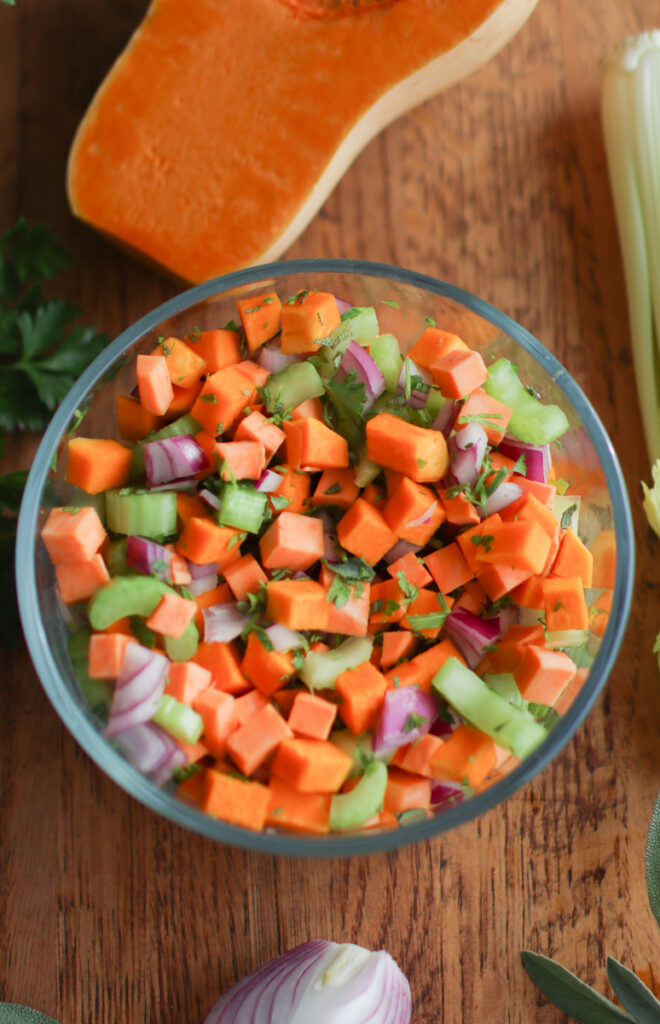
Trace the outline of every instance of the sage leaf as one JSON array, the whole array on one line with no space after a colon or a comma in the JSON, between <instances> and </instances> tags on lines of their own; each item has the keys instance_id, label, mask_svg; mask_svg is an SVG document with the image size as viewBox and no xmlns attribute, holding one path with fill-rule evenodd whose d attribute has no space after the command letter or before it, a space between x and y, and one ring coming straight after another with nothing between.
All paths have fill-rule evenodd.
<instances>
[{"instance_id":1,"label":"sage leaf","mask_svg":"<svg viewBox=\"0 0 660 1024\"><path fill-rule=\"evenodd\" d=\"M588 986L563 966L542 955L525 950L521 955L523 965L535 984L554 1005L581 1024L637 1024L631 1016L608 999Z\"/></svg>"},{"instance_id":2,"label":"sage leaf","mask_svg":"<svg viewBox=\"0 0 660 1024\"><path fill-rule=\"evenodd\" d=\"M0 1003L0 1024L59 1024L53 1018L31 1008L17 1004L9 1003Z\"/></svg>"},{"instance_id":3,"label":"sage leaf","mask_svg":"<svg viewBox=\"0 0 660 1024\"><path fill-rule=\"evenodd\" d=\"M660 1003L638 976L614 958L608 956L607 965L608 979L617 998L634 1017L638 1024L660 1024Z\"/></svg>"},{"instance_id":4,"label":"sage leaf","mask_svg":"<svg viewBox=\"0 0 660 1024\"><path fill-rule=\"evenodd\" d=\"M660 794L659 794L650 823L646 849L646 881L650 906L657 922L660 927Z\"/></svg>"}]
</instances>

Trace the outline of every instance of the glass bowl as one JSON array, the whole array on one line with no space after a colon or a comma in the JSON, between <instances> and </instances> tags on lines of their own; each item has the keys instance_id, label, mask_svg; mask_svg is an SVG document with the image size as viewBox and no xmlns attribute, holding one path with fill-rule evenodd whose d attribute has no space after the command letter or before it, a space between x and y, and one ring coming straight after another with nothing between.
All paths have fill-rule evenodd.
<instances>
[{"instance_id":1,"label":"glass bowl","mask_svg":"<svg viewBox=\"0 0 660 1024\"><path fill-rule=\"evenodd\" d=\"M620 646L630 606L634 566L634 539L626 490L614 449L586 396L553 355L525 329L486 302L450 284L420 274L377 263L343 260L310 259L264 265L227 275L191 289L158 307L120 335L87 369L58 408L42 440L28 478L18 524L16 570L20 614L30 654L47 695L67 728L98 766L134 798L179 825L230 845L288 855L344 856L393 849L447 831L491 809L531 779L563 748L585 717L605 683ZM596 630L590 634L589 649L594 658L585 680L566 703L562 716L539 747L513 770L493 776L466 801L447 806L426 819L410 820L396 829L313 836L273 830L256 833L212 818L178 797L174 789L161 788L134 768L102 735L102 725L83 696L67 654L68 629L56 594L53 569L38 534L51 506L69 504L61 457L70 436L115 436L114 395L130 393L134 385L135 354L154 350L156 336L182 336L197 327L208 329L222 325L236 315L235 299L274 288L283 297L305 288L330 291L357 306L377 305L381 331L395 333L405 352L425 327L425 317L432 317L438 325L460 335L488 361L504 355L519 366L522 381L565 411L571 425L553 459L560 474L563 459L582 468L580 525L593 538L607 530L615 534L616 558Z\"/></svg>"}]
</instances>

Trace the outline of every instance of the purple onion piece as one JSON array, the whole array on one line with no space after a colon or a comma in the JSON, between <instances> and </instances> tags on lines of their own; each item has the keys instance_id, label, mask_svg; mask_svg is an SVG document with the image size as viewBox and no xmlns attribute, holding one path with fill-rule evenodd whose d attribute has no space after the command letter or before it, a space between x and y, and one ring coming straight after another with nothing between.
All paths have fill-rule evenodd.
<instances>
[{"instance_id":1,"label":"purple onion piece","mask_svg":"<svg viewBox=\"0 0 660 1024\"><path fill-rule=\"evenodd\" d=\"M279 334L276 337L261 347L256 360L261 367L272 373L280 371L295 362L300 362L300 357L294 354L282 352Z\"/></svg>"},{"instance_id":2,"label":"purple onion piece","mask_svg":"<svg viewBox=\"0 0 660 1024\"><path fill-rule=\"evenodd\" d=\"M150 722L121 731L116 737L116 741L129 762L143 774L154 774L156 782L163 783L170 779L175 769L186 764L186 756L175 740L157 725Z\"/></svg>"},{"instance_id":3,"label":"purple onion piece","mask_svg":"<svg viewBox=\"0 0 660 1024\"><path fill-rule=\"evenodd\" d=\"M201 488L199 492L199 498L209 507L217 511L221 506L221 502L218 496L207 488Z\"/></svg>"},{"instance_id":4,"label":"purple onion piece","mask_svg":"<svg viewBox=\"0 0 660 1024\"><path fill-rule=\"evenodd\" d=\"M222 603L203 610L204 626L204 642L229 642L237 638L249 623L249 616L242 613L238 610L236 602Z\"/></svg>"},{"instance_id":5,"label":"purple onion piece","mask_svg":"<svg viewBox=\"0 0 660 1024\"><path fill-rule=\"evenodd\" d=\"M197 597L204 593L208 593L216 587L218 579L217 574L205 576L193 579L185 586L192 598Z\"/></svg>"},{"instance_id":6,"label":"purple onion piece","mask_svg":"<svg viewBox=\"0 0 660 1024\"><path fill-rule=\"evenodd\" d=\"M391 564L408 553L412 552L414 554L421 550L422 546L400 539L393 546L384 556L384 560L389 564Z\"/></svg>"},{"instance_id":7,"label":"purple onion piece","mask_svg":"<svg viewBox=\"0 0 660 1024\"><path fill-rule=\"evenodd\" d=\"M508 434L506 434L498 446L498 451L503 455L517 461L521 455L525 455L525 469L521 474L530 480L547 483L551 462L550 446L546 444L542 445L534 445L523 442Z\"/></svg>"},{"instance_id":8,"label":"purple onion piece","mask_svg":"<svg viewBox=\"0 0 660 1024\"><path fill-rule=\"evenodd\" d=\"M194 579L218 574L220 569L220 563L216 562L201 564L197 564L187 560L187 566L193 580Z\"/></svg>"},{"instance_id":9,"label":"purple onion piece","mask_svg":"<svg viewBox=\"0 0 660 1024\"><path fill-rule=\"evenodd\" d=\"M301 634L278 623L271 625L265 631L271 642L275 651L287 651L305 646L305 642Z\"/></svg>"},{"instance_id":10,"label":"purple onion piece","mask_svg":"<svg viewBox=\"0 0 660 1024\"><path fill-rule=\"evenodd\" d=\"M483 619L462 608L452 610L445 622L444 632L463 656L471 669L475 668L486 654L488 647L498 642L501 637L498 618Z\"/></svg>"},{"instance_id":11,"label":"purple onion piece","mask_svg":"<svg viewBox=\"0 0 660 1024\"><path fill-rule=\"evenodd\" d=\"M484 518L507 507L519 498L522 494L522 488L513 482L503 481L486 499L484 511Z\"/></svg>"},{"instance_id":12,"label":"purple onion piece","mask_svg":"<svg viewBox=\"0 0 660 1024\"><path fill-rule=\"evenodd\" d=\"M461 408L461 404L453 399L445 399L444 403L430 427L430 429L441 431L447 439L450 434Z\"/></svg>"},{"instance_id":13,"label":"purple onion piece","mask_svg":"<svg viewBox=\"0 0 660 1024\"><path fill-rule=\"evenodd\" d=\"M171 583L171 553L168 549L154 541L144 538L132 535L127 538L126 551L126 562L129 567L140 573L147 575L154 575L162 581Z\"/></svg>"},{"instance_id":14,"label":"purple onion piece","mask_svg":"<svg viewBox=\"0 0 660 1024\"><path fill-rule=\"evenodd\" d=\"M450 458L450 470L457 483L474 483L479 473L486 451L488 439L485 430L475 422L463 427L450 437L448 445Z\"/></svg>"},{"instance_id":15,"label":"purple onion piece","mask_svg":"<svg viewBox=\"0 0 660 1024\"><path fill-rule=\"evenodd\" d=\"M369 353L352 339L343 354L340 366L345 373L356 372L357 380L363 383L365 387L366 401L364 408L369 408L373 403L386 389L386 381L379 367Z\"/></svg>"},{"instance_id":16,"label":"purple onion piece","mask_svg":"<svg viewBox=\"0 0 660 1024\"><path fill-rule=\"evenodd\" d=\"M463 787L458 783L439 781L432 784L431 793L431 805L435 807L459 803L463 801L465 795Z\"/></svg>"},{"instance_id":17,"label":"purple onion piece","mask_svg":"<svg viewBox=\"0 0 660 1024\"><path fill-rule=\"evenodd\" d=\"M427 693L415 686L407 686L387 691L377 725L372 737L372 748L375 753L394 750L403 745L414 742L430 730L438 714L438 702L433 694Z\"/></svg>"},{"instance_id":18,"label":"purple onion piece","mask_svg":"<svg viewBox=\"0 0 660 1024\"><path fill-rule=\"evenodd\" d=\"M126 646L118 678L116 682L105 732L106 737L113 737L126 730L149 721L157 711L164 689L169 663L168 659L162 654L148 649L130 640Z\"/></svg>"},{"instance_id":19,"label":"purple onion piece","mask_svg":"<svg viewBox=\"0 0 660 1024\"><path fill-rule=\"evenodd\" d=\"M397 384L397 394L404 394L406 387L406 378L419 377L423 381L425 385L431 386L433 382L433 378L430 371L420 366L408 356L403 361ZM411 389L408 401L411 406L417 409L424 408L428 399L428 390Z\"/></svg>"},{"instance_id":20,"label":"purple onion piece","mask_svg":"<svg viewBox=\"0 0 660 1024\"><path fill-rule=\"evenodd\" d=\"M344 313L353 308L353 304L345 299L335 296L335 299L340 316Z\"/></svg>"},{"instance_id":21,"label":"purple onion piece","mask_svg":"<svg viewBox=\"0 0 660 1024\"><path fill-rule=\"evenodd\" d=\"M255 483L256 489L264 493L273 493L279 488L282 482L282 475L271 469L265 469Z\"/></svg>"},{"instance_id":22,"label":"purple onion piece","mask_svg":"<svg viewBox=\"0 0 660 1024\"><path fill-rule=\"evenodd\" d=\"M209 463L207 455L192 435L181 435L143 443L147 483L151 486L190 477L209 468Z\"/></svg>"}]
</instances>

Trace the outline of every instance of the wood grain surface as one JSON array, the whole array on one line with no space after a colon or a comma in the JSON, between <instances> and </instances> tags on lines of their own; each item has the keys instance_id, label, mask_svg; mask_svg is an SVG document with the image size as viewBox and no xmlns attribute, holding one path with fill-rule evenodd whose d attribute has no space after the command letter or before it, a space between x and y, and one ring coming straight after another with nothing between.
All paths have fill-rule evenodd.
<instances>
[{"instance_id":1,"label":"wood grain surface","mask_svg":"<svg viewBox=\"0 0 660 1024\"><path fill-rule=\"evenodd\" d=\"M392 952L411 980L415 1023L554 1024L565 1019L539 996L519 963L524 946L554 956L605 991L605 953L640 969L658 963L658 935L647 902L643 873L645 835L660 778L660 681L651 648L660 623L660 543L649 535L641 515L639 479L649 475L631 369L625 294L599 121L600 59L618 38L660 24L660 0L541 0L529 22L502 54L469 80L418 108L383 133L361 155L288 256L346 256L386 261L446 278L484 297L529 328L561 359L590 396L618 450L633 504L638 546L636 600L617 666L588 720L555 761L507 803L449 835L394 853L346 861L277 859L223 848L158 819L108 780L82 752L49 705L23 647L1 666L0 702L0 999L30 1004L69 1024L200 1023L222 989L272 956L310 937L350 940ZM0 4L0 231L20 214L52 223L75 256L75 267L58 281L58 292L82 305L85 320L114 335L177 289L70 218L63 189L65 162L73 131L99 81L145 11L145 0L18 0L15 10ZM28 466L35 442L17 438L10 466Z\"/></svg>"}]
</instances>

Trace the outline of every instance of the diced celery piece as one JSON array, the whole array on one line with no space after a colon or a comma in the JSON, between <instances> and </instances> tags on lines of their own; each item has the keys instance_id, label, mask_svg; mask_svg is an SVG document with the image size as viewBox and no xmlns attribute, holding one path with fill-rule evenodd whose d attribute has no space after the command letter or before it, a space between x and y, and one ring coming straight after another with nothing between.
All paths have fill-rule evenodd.
<instances>
[{"instance_id":1,"label":"diced celery piece","mask_svg":"<svg viewBox=\"0 0 660 1024\"><path fill-rule=\"evenodd\" d=\"M525 711L516 707L495 692L479 677L455 658L450 657L432 679L432 686L458 713L475 727L488 735L499 745L509 750L517 757L522 759L532 752L547 736L547 731Z\"/></svg>"},{"instance_id":2,"label":"diced celery piece","mask_svg":"<svg viewBox=\"0 0 660 1024\"><path fill-rule=\"evenodd\" d=\"M109 574L113 577L124 574L130 570L126 561L127 542L126 538L111 542L108 546L105 558Z\"/></svg>"},{"instance_id":3,"label":"diced celery piece","mask_svg":"<svg viewBox=\"0 0 660 1024\"><path fill-rule=\"evenodd\" d=\"M138 443L133 452L131 468L131 481L140 478L145 475L144 443L184 435L194 435L201 431L201 426L197 420L189 414L184 414L183 416L173 421L157 431L151 433L142 441Z\"/></svg>"},{"instance_id":4,"label":"diced celery piece","mask_svg":"<svg viewBox=\"0 0 660 1024\"><path fill-rule=\"evenodd\" d=\"M380 333L377 315L374 307L353 307L342 314L342 322L333 333L332 338L341 338L341 342L347 332L346 344L351 339L363 346L369 346Z\"/></svg>"},{"instance_id":5,"label":"diced celery piece","mask_svg":"<svg viewBox=\"0 0 660 1024\"><path fill-rule=\"evenodd\" d=\"M103 630L125 616L137 615L145 618L149 617L156 608L165 594L176 594L175 590L156 578L148 576L135 574L116 577L97 589L88 604L88 614L90 623L95 630ZM185 661L193 657L197 650L199 635L194 622L190 622L180 638L163 637L166 652L172 661Z\"/></svg>"},{"instance_id":6,"label":"diced celery piece","mask_svg":"<svg viewBox=\"0 0 660 1024\"><path fill-rule=\"evenodd\" d=\"M494 692L510 703L518 707L524 707L524 702L512 673L501 673L499 674L485 674L482 679Z\"/></svg>"},{"instance_id":7,"label":"diced celery piece","mask_svg":"<svg viewBox=\"0 0 660 1024\"><path fill-rule=\"evenodd\" d=\"M518 612L518 621L521 626L535 626L540 624L545 625L545 613L543 609L533 609L520 606Z\"/></svg>"},{"instance_id":8,"label":"diced celery piece","mask_svg":"<svg viewBox=\"0 0 660 1024\"><path fill-rule=\"evenodd\" d=\"M105 680L91 679L88 673L88 652L91 633L88 629L83 629L70 635L67 644L68 653L74 673L83 694L93 712L104 720L107 719L112 701L113 689L111 683Z\"/></svg>"},{"instance_id":9,"label":"diced celery piece","mask_svg":"<svg viewBox=\"0 0 660 1024\"><path fill-rule=\"evenodd\" d=\"M501 358L489 367L488 378L484 385L485 390L492 397L513 409L513 414L506 429L523 442L537 445L551 443L568 429L569 424L565 413L556 405L542 403L524 387L513 364L505 358Z\"/></svg>"},{"instance_id":10,"label":"diced celery piece","mask_svg":"<svg viewBox=\"0 0 660 1024\"><path fill-rule=\"evenodd\" d=\"M263 390L264 398L269 413L287 412L308 399L319 397L324 393L324 384L315 366L309 361L293 363L276 373L271 374Z\"/></svg>"},{"instance_id":11,"label":"diced celery piece","mask_svg":"<svg viewBox=\"0 0 660 1024\"><path fill-rule=\"evenodd\" d=\"M233 484L227 483L223 486L220 498L221 505L215 514L216 521L223 526L230 526L251 533L258 533L262 525L267 503L267 494L259 491L254 486L243 484Z\"/></svg>"},{"instance_id":12,"label":"diced celery piece","mask_svg":"<svg viewBox=\"0 0 660 1024\"><path fill-rule=\"evenodd\" d=\"M575 647L585 644L589 636L588 630L575 629L571 630L551 631L546 633L546 646L551 649L558 650Z\"/></svg>"},{"instance_id":13,"label":"diced celery piece","mask_svg":"<svg viewBox=\"0 0 660 1024\"><path fill-rule=\"evenodd\" d=\"M105 491L107 526L112 532L127 535L136 535L151 539L158 540L176 533L177 525L177 514L176 493L172 491L152 492L131 490L122 488Z\"/></svg>"},{"instance_id":14,"label":"diced celery piece","mask_svg":"<svg viewBox=\"0 0 660 1024\"><path fill-rule=\"evenodd\" d=\"M570 526L577 535L578 527L581 498L579 495L561 495L557 494L553 500L552 511L558 523L564 529Z\"/></svg>"},{"instance_id":15,"label":"diced celery piece","mask_svg":"<svg viewBox=\"0 0 660 1024\"><path fill-rule=\"evenodd\" d=\"M300 678L311 689L324 689L333 688L337 679L340 674L369 660L374 640L365 638L355 637L345 641L333 650L326 652L308 652L303 667L300 672Z\"/></svg>"},{"instance_id":16,"label":"diced celery piece","mask_svg":"<svg viewBox=\"0 0 660 1024\"><path fill-rule=\"evenodd\" d=\"M152 720L174 738L184 743L193 744L198 741L203 731L203 719L192 707L179 701L170 694L163 694L160 704Z\"/></svg>"},{"instance_id":17,"label":"diced celery piece","mask_svg":"<svg viewBox=\"0 0 660 1024\"><path fill-rule=\"evenodd\" d=\"M431 422L433 421L441 410L446 400L438 388L432 387L429 393L426 403L425 410L431 417Z\"/></svg>"},{"instance_id":18,"label":"diced celery piece","mask_svg":"<svg viewBox=\"0 0 660 1024\"><path fill-rule=\"evenodd\" d=\"M369 347L369 353L372 357L381 371L386 381L387 391L391 394L395 393L401 369L402 361L399 344L395 336L391 334L386 334L375 337Z\"/></svg>"},{"instance_id":19,"label":"diced celery piece","mask_svg":"<svg viewBox=\"0 0 660 1024\"><path fill-rule=\"evenodd\" d=\"M368 459L363 455L357 464L354 471L354 480L358 487L362 488L365 487L377 477L381 471L381 467L376 463Z\"/></svg>"},{"instance_id":20,"label":"diced celery piece","mask_svg":"<svg viewBox=\"0 0 660 1024\"><path fill-rule=\"evenodd\" d=\"M348 793L336 794L331 797L329 822L331 831L343 831L358 828L366 821L382 809L388 777L387 767L382 762L372 761L365 766L364 773L357 785Z\"/></svg>"},{"instance_id":21,"label":"diced celery piece","mask_svg":"<svg viewBox=\"0 0 660 1024\"><path fill-rule=\"evenodd\" d=\"M353 759L353 767L349 774L353 776L362 773L367 760L374 759L388 764L394 756L395 750L385 750L375 754L371 748L371 734L368 733L358 737L347 729L334 730L329 739L337 747Z\"/></svg>"},{"instance_id":22,"label":"diced celery piece","mask_svg":"<svg viewBox=\"0 0 660 1024\"><path fill-rule=\"evenodd\" d=\"M66 501L67 506L76 508L91 507L95 509L101 520L105 524L106 509L105 504L105 496L103 491L96 494L89 494L77 487L73 487Z\"/></svg>"}]
</instances>

